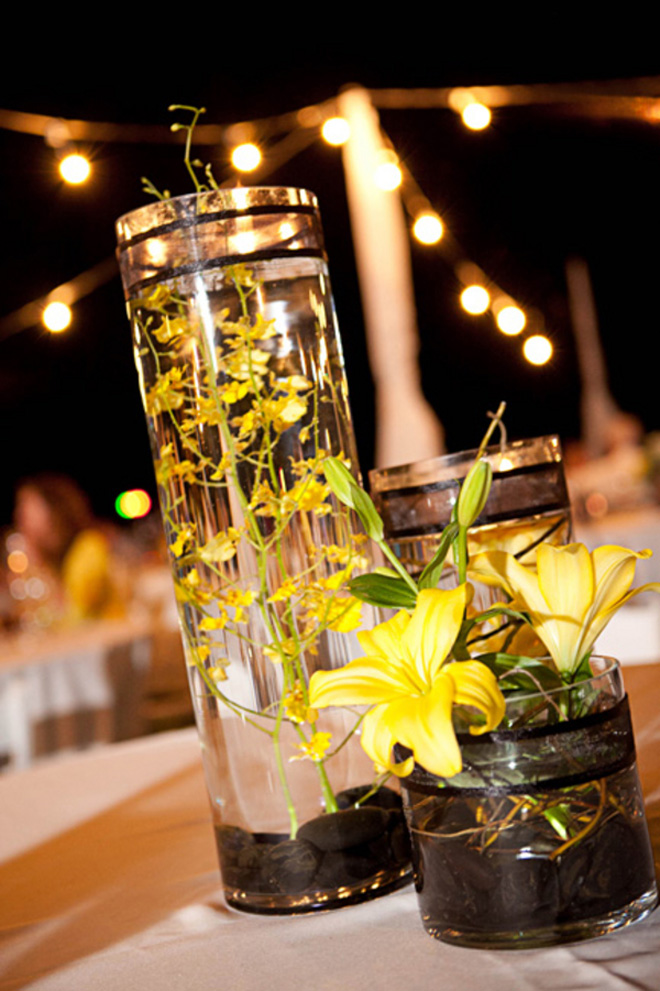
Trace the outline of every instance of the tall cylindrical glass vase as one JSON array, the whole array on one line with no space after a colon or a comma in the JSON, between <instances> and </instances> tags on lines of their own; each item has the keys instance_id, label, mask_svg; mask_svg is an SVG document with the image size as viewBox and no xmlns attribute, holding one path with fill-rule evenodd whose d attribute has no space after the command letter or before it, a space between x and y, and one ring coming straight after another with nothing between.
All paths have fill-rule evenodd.
<instances>
[{"instance_id":1,"label":"tall cylindrical glass vase","mask_svg":"<svg viewBox=\"0 0 660 991\"><path fill-rule=\"evenodd\" d=\"M332 497L322 469L326 454L344 458L358 470L344 369L315 196L304 190L280 188L236 188L165 200L122 217L117 224L120 263L133 333L136 362L151 441L227 902L252 912L292 912L337 906L383 893L404 883L409 873L406 835L397 794L388 789L372 790L372 770L354 739L360 713L321 717L307 706L307 682L314 670L344 665L353 656L353 631L360 626L360 604L347 592L346 581L365 565L365 541L350 513Z\"/></svg>"}]
</instances>

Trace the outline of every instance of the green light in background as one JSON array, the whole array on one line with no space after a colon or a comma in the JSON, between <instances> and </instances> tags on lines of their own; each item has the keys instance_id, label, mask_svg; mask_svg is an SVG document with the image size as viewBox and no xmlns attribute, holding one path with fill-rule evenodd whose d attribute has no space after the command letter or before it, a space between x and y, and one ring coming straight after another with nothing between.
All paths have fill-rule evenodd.
<instances>
[{"instance_id":1,"label":"green light in background","mask_svg":"<svg viewBox=\"0 0 660 991\"><path fill-rule=\"evenodd\" d=\"M118 515L125 519L135 519L143 517L147 515L151 509L152 502L150 497L146 491L138 489L124 491L115 499L115 509Z\"/></svg>"}]
</instances>

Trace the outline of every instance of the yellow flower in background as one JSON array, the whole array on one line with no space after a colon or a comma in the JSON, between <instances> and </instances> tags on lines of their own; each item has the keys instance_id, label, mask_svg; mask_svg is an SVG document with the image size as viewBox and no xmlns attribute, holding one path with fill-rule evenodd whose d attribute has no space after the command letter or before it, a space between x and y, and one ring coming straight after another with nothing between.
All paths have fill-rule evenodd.
<instances>
[{"instance_id":1,"label":"yellow flower in background","mask_svg":"<svg viewBox=\"0 0 660 991\"><path fill-rule=\"evenodd\" d=\"M291 511L298 509L302 511L312 511L319 515L326 515L331 512L331 506L325 502L330 493L330 488L313 477L307 477L295 483L286 495L289 502Z\"/></svg>"},{"instance_id":2,"label":"yellow flower in background","mask_svg":"<svg viewBox=\"0 0 660 991\"><path fill-rule=\"evenodd\" d=\"M589 552L583 544L575 543L566 546L540 545L537 552L537 570L521 565L511 554L501 551L492 551L479 555L470 562L468 572L470 576L486 584L499 587L516 600L516 607L528 613L533 629L545 645L560 672L573 673L591 650L597 638L617 610L636 594L646 590L660 591L660 583L652 582L631 590L637 560L651 557L651 550L636 552L621 547L606 545Z\"/></svg>"},{"instance_id":3,"label":"yellow flower in background","mask_svg":"<svg viewBox=\"0 0 660 991\"><path fill-rule=\"evenodd\" d=\"M235 528L230 526L226 531L221 530L205 544L200 548L199 553L200 558L206 563L223 563L229 561L235 556L237 547L241 539L243 532L243 528Z\"/></svg>"},{"instance_id":4,"label":"yellow flower in background","mask_svg":"<svg viewBox=\"0 0 660 991\"><path fill-rule=\"evenodd\" d=\"M170 550L175 557L180 557L186 547L195 538L195 527L193 523L180 527L176 534L176 538L170 546Z\"/></svg>"},{"instance_id":5,"label":"yellow flower in background","mask_svg":"<svg viewBox=\"0 0 660 991\"><path fill-rule=\"evenodd\" d=\"M306 759L310 759L315 762L320 762L324 759L330 744L331 738L331 733L327 732L315 732L312 736L309 742L300 743L296 745L299 753L289 758L292 761Z\"/></svg>"},{"instance_id":6,"label":"yellow flower in background","mask_svg":"<svg viewBox=\"0 0 660 991\"><path fill-rule=\"evenodd\" d=\"M452 723L453 705L467 705L480 710L486 717L484 725L471 727L471 732L478 733L493 729L504 715L504 701L492 671L478 661L446 662L460 629L466 604L468 587L463 585L450 591L431 589L420 592L413 615L402 610L388 621L357 635L366 655L335 671L313 673L309 688L309 705L315 709L336 705L373 705L363 721L362 746L376 764L401 776L411 772L415 760L433 774L449 778L461 770L462 760ZM392 749L396 742L412 750L413 756L399 764L392 763Z\"/></svg>"},{"instance_id":7,"label":"yellow flower in background","mask_svg":"<svg viewBox=\"0 0 660 991\"><path fill-rule=\"evenodd\" d=\"M150 416L155 416L162 412L167 412L171 410L180 408L185 402L187 385L183 378L183 369L174 367L157 378L155 384L145 393L144 400L145 409Z\"/></svg>"},{"instance_id":8,"label":"yellow flower in background","mask_svg":"<svg viewBox=\"0 0 660 991\"><path fill-rule=\"evenodd\" d=\"M309 709L306 703L302 686L299 680L296 680L294 686L288 694L283 699L286 716L292 721L299 724L309 721L316 715L314 711Z\"/></svg>"}]
</instances>

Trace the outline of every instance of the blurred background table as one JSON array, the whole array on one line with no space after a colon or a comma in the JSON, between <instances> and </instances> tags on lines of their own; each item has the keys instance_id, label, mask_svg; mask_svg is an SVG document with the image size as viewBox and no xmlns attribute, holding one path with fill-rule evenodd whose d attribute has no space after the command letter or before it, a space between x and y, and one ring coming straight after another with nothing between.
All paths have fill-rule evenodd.
<instances>
[{"instance_id":1,"label":"blurred background table","mask_svg":"<svg viewBox=\"0 0 660 991\"><path fill-rule=\"evenodd\" d=\"M32 634L5 636L0 640L0 771L17 770L62 751L81 750L98 744L130 739L156 730L191 723L192 713L179 631L145 616L139 619L92 621L71 629Z\"/></svg>"},{"instance_id":2,"label":"blurred background table","mask_svg":"<svg viewBox=\"0 0 660 991\"><path fill-rule=\"evenodd\" d=\"M657 989L660 970L660 912L629 928L595 941L550 949L512 953L461 949L434 941L422 930L414 890L409 888L373 902L328 913L298 917L253 917L229 910L223 903L209 812L195 731L187 728L59 759L0 779L0 988L60 991L82 988L96 991L241 989L306 987L318 991L388 988L412 990L439 986L464 991L521 991L575 988L614 991L629 987ZM632 704L641 771L657 864L660 848L660 663L626 668L625 675Z\"/></svg>"}]
</instances>

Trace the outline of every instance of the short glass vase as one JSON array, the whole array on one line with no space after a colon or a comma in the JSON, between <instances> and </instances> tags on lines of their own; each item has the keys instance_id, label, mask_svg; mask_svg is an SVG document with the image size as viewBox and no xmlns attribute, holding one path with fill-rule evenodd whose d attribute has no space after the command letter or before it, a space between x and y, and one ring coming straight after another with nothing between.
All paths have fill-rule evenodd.
<instances>
[{"instance_id":1,"label":"short glass vase","mask_svg":"<svg viewBox=\"0 0 660 991\"><path fill-rule=\"evenodd\" d=\"M448 780L437 778L418 766L402 783L405 809L412 837L414 873L423 923L429 933L442 941L475 948L523 949L577 941L602 935L645 917L658 902L653 858L636 764L634 741L619 663L610 658L592 658L593 677L557 690L508 698L503 728L478 736L458 731L464 762L462 772Z\"/></svg>"}]
</instances>

